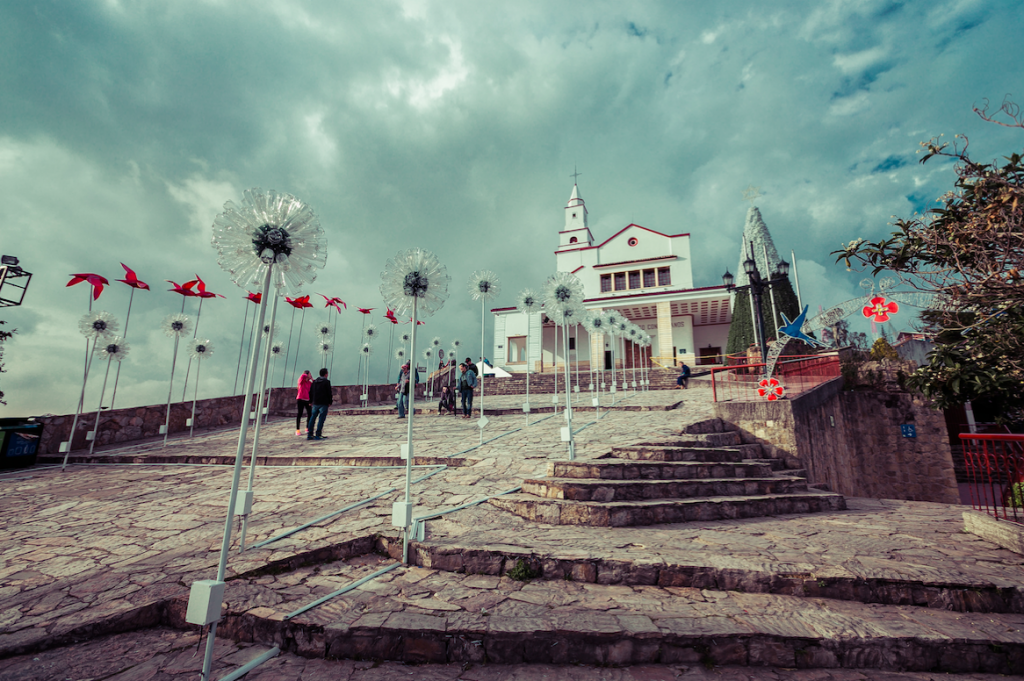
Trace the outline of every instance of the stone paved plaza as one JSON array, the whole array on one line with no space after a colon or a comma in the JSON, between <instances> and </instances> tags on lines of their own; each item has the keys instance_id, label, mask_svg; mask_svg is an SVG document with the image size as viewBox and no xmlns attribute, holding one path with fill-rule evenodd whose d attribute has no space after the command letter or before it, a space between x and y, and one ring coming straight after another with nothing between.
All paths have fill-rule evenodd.
<instances>
[{"instance_id":1,"label":"stone paved plaza","mask_svg":"<svg viewBox=\"0 0 1024 681\"><path fill-rule=\"evenodd\" d=\"M848 498L847 511L623 528L543 525L481 503L425 522L425 540L413 543L414 567L400 567L291 619L288 613L396 561L401 545L389 518L405 477L398 454L407 423L388 414L330 414L322 442L295 437L294 420L275 418L262 431L247 544L257 543L383 492L379 498L265 546L240 553L235 532L217 666L225 673L275 643L287 651L246 678L574 679L804 679L941 678L927 670L1019 672L1024 635L1024 558L963 532L962 506ZM0 657L0 679L155 679L195 677L197 635L183 620L189 583L214 577L225 516L237 430L98 451L93 460L76 453L67 472L45 465L0 475L4 513L0 549ZM416 477L431 475L412 486L418 517L512 490L568 456L559 436L562 415L535 414L528 428L523 413L490 416L482 447L475 421L425 414L416 417ZM578 459L602 457L613 447L677 437L684 426L712 417L710 391L697 383L693 389L630 395L617 409L577 413ZM516 409L523 396L488 397L487 409ZM996 678L977 672L960 678ZM919 670L901 673L868 668Z\"/></svg>"}]
</instances>

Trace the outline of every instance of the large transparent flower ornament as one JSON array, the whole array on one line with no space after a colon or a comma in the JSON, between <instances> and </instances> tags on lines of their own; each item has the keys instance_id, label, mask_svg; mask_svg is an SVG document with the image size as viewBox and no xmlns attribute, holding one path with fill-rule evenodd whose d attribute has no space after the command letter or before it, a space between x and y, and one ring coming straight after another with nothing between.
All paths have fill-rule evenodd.
<instances>
[{"instance_id":1,"label":"large transparent flower ornament","mask_svg":"<svg viewBox=\"0 0 1024 681\"><path fill-rule=\"evenodd\" d=\"M187 315L176 313L165 318L161 324L161 328L167 337L183 337L188 335L192 329L192 323L190 319Z\"/></svg>"},{"instance_id":2,"label":"large transparent flower ornament","mask_svg":"<svg viewBox=\"0 0 1024 681\"><path fill-rule=\"evenodd\" d=\"M316 330L317 335L322 338L326 338L331 337L333 333L333 329L330 325L325 323L321 323Z\"/></svg>"},{"instance_id":3,"label":"large transparent flower ornament","mask_svg":"<svg viewBox=\"0 0 1024 681\"><path fill-rule=\"evenodd\" d=\"M448 285L450 281L446 268L433 253L421 248L414 248L399 252L394 258L388 260L381 275L380 291L386 304L398 314L411 314L414 299L416 301L417 313L428 316L442 308L448 296Z\"/></svg>"},{"instance_id":4,"label":"large transparent flower ornament","mask_svg":"<svg viewBox=\"0 0 1024 681\"><path fill-rule=\"evenodd\" d=\"M423 352L423 358L428 361L432 360L434 357L434 352L433 348L427 347Z\"/></svg>"},{"instance_id":5,"label":"large transparent flower ornament","mask_svg":"<svg viewBox=\"0 0 1024 681\"><path fill-rule=\"evenodd\" d=\"M263 284L268 266L273 265L272 281L276 287L292 293L316 279L316 270L324 268L327 252L326 236L313 210L306 204L290 194L253 188L245 191L240 205L230 201L224 203L224 211L214 219L212 243L219 253L218 262L231 276L233 282L244 288Z\"/></svg>"},{"instance_id":6,"label":"large transparent flower ornament","mask_svg":"<svg viewBox=\"0 0 1024 681\"><path fill-rule=\"evenodd\" d=\"M318 346L319 352L322 354L327 354L331 352L333 346L329 340L325 339L321 340Z\"/></svg>"},{"instance_id":7,"label":"large transparent flower ornament","mask_svg":"<svg viewBox=\"0 0 1024 681\"><path fill-rule=\"evenodd\" d=\"M403 361L406 357L406 353L405 349L400 347L395 351L394 356L396 360Z\"/></svg>"},{"instance_id":8,"label":"large transparent flower ornament","mask_svg":"<svg viewBox=\"0 0 1024 681\"><path fill-rule=\"evenodd\" d=\"M557 324L564 325L571 325L584 322L586 312L584 309L574 306L567 306L560 308L555 308L552 313L552 318Z\"/></svg>"},{"instance_id":9,"label":"large transparent flower ornament","mask_svg":"<svg viewBox=\"0 0 1024 681\"><path fill-rule=\"evenodd\" d=\"M518 295L516 305L518 311L525 314L531 314L539 312L542 306L542 302L536 292L531 289L524 289Z\"/></svg>"},{"instance_id":10,"label":"large transparent flower ornament","mask_svg":"<svg viewBox=\"0 0 1024 681\"><path fill-rule=\"evenodd\" d=\"M474 300L482 300L487 301L497 298L501 291L500 281L497 274L488 270L479 270L471 273L468 283L468 291Z\"/></svg>"},{"instance_id":11,"label":"large transparent flower ornament","mask_svg":"<svg viewBox=\"0 0 1024 681\"><path fill-rule=\"evenodd\" d=\"M400 342L404 344L408 344L411 340L411 336L409 332L403 332L399 337Z\"/></svg>"},{"instance_id":12,"label":"large transparent flower ornament","mask_svg":"<svg viewBox=\"0 0 1024 681\"><path fill-rule=\"evenodd\" d=\"M553 310L582 304L584 297L584 287L579 278L569 272L559 271L545 282L543 295L546 307Z\"/></svg>"},{"instance_id":13,"label":"large transparent flower ornament","mask_svg":"<svg viewBox=\"0 0 1024 681\"><path fill-rule=\"evenodd\" d=\"M612 331L616 333L618 332L619 321L621 320L621 315L615 311L609 310L604 313L604 319L607 326L612 327Z\"/></svg>"},{"instance_id":14,"label":"large transparent flower ornament","mask_svg":"<svg viewBox=\"0 0 1024 681\"><path fill-rule=\"evenodd\" d=\"M599 312L591 312L585 316L582 323L585 329L589 334L597 334L608 333L603 315Z\"/></svg>"},{"instance_id":15,"label":"large transparent flower ornament","mask_svg":"<svg viewBox=\"0 0 1024 681\"><path fill-rule=\"evenodd\" d=\"M461 345L461 341L458 339L454 339L451 343L451 347L453 351L458 351Z\"/></svg>"},{"instance_id":16,"label":"large transparent flower ornament","mask_svg":"<svg viewBox=\"0 0 1024 681\"><path fill-rule=\"evenodd\" d=\"M449 350L447 354L447 358L450 360L454 360L456 358L457 354L454 350Z\"/></svg>"},{"instance_id":17,"label":"large transparent flower ornament","mask_svg":"<svg viewBox=\"0 0 1024 681\"><path fill-rule=\"evenodd\" d=\"M272 339L275 334L276 330L276 326L269 323L264 323L262 330L262 335L265 337L271 337Z\"/></svg>"},{"instance_id":18,"label":"large transparent flower ornament","mask_svg":"<svg viewBox=\"0 0 1024 681\"><path fill-rule=\"evenodd\" d=\"M440 337L436 336L431 340L431 346L436 349L437 348L442 344L442 340Z\"/></svg>"},{"instance_id":19,"label":"large transparent flower ornament","mask_svg":"<svg viewBox=\"0 0 1024 681\"><path fill-rule=\"evenodd\" d=\"M368 343L363 343L360 348L360 352L362 356L369 356L373 354L372 346Z\"/></svg>"},{"instance_id":20,"label":"large transparent flower ornament","mask_svg":"<svg viewBox=\"0 0 1024 681\"><path fill-rule=\"evenodd\" d=\"M126 358L129 352L129 343L122 337L109 337L96 343L96 353L103 358L119 362Z\"/></svg>"},{"instance_id":21,"label":"large transparent flower ornament","mask_svg":"<svg viewBox=\"0 0 1024 681\"><path fill-rule=\"evenodd\" d=\"M376 326L370 323L363 331L363 337L365 342L372 342L376 340L379 334L378 330Z\"/></svg>"},{"instance_id":22,"label":"large transparent flower ornament","mask_svg":"<svg viewBox=\"0 0 1024 681\"><path fill-rule=\"evenodd\" d=\"M189 356L194 360L202 360L211 357L214 353L214 347L211 339L194 339L188 349Z\"/></svg>"},{"instance_id":23,"label":"large transparent flower ornament","mask_svg":"<svg viewBox=\"0 0 1024 681\"><path fill-rule=\"evenodd\" d=\"M78 325L81 333L87 338L93 340L115 335L118 329L118 323L113 315L104 311L99 311L84 315L80 320Z\"/></svg>"},{"instance_id":24,"label":"large transparent flower ornament","mask_svg":"<svg viewBox=\"0 0 1024 681\"><path fill-rule=\"evenodd\" d=\"M270 349L271 355L275 357L275 358L283 353L285 349L285 343L282 341L275 341L271 344Z\"/></svg>"}]
</instances>

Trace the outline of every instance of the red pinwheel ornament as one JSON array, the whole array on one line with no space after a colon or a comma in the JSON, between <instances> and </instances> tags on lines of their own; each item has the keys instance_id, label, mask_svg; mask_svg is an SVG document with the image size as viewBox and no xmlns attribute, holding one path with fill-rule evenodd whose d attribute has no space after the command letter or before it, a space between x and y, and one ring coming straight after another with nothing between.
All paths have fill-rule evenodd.
<instances>
[{"instance_id":1,"label":"red pinwheel ornament","mask_svg":"<svg viewBox=\"0 0 1024 681\"><path fill-rule=\"evenodd\" d=\"M309 301L310 295L292 298L286 296L286 302L290 304L297 309L311 308L314 306Z\"/></svg>"},{"instance_id":2,"label":"red pinwheel ornament","mask_svg":"<svg viewBox=\"0 0 1024 681\"><path fill-rule=\"evenodd\" d=\"M339 297L329 297L322 294L318 294L325 299L325 307L333 307L339 314L341 311L341 307L340 309L339 304L347 309L347 304Z\"/></svg>"},{"instance_id":3,"label":"red pinwheel ornament","mask_svg":"<svg viewBox=\"0 0 1024 681\"><path fill-rule=\"evenodd\" d=\"M759 383L759 387L757 390L758 396L765 398L769 401L775 401L784 396L784 387L775 377L762 379Z\"/></svg>"},{"instance_id":4,"label":"red pinwheel ornament","mask_svg":"<svg viewBox=\"0 0 1024 681\"><path fill-rule=\"evenodd\" d=\"M357 310L361 313L365 314L369 314L374 308L357 308Z\"/></svg>"},{"instance_id":5,"label":"red pinwheel ornament","mask_svg":"<svg viewBox=\"0 0 1024 681\"><path fill-rule=\"evenodd\" d=\"M80 273L78 274L72 274L72 279L65 285L68 287L84 282L88 282L92 287L93 301L99 298L105 285L109 285L109 281L100 275L91 273Z\"/></svg>"},{"instance_id":6,"label":"red pinwheel ornament","mask_svg":"<svg viewBox=\"0 0 1024 681\"><path fill-rule=\"evenodd\" d=\"M189 281L180 285L171 280L164 280L172 284L173 288L168 290L180 294L184 297L193 297L198 296L196 292L192 291L193 287L199 282L196 280Z\"/></svg>"},{"instance_id":7,"label":"red pinwheel ornament","mask_svg":"<svg viewBox=\"0 0 1024 681\"><path fill-rule=\"evenodd\" d=\"M863 308L863 316L867 318L872 318L876 322L884 322L889 321L890 315L899 312L899 305L895 302L891 301L887 302L885 298L881 296L877 296L872 298L869 305Z\"/></svg>"},{"instance_id":8,"label":"red pinwheel ornament","mask_svg":"<svg viewBox=\"0 0 1024 681\"><path fill-rule=\"evenodd\" d=\"M256 304L260 304L262 299L262 293L260 292L255 293L247 292L247 296L244 296L247 300Z\"/></svg>"},{"instance_id":9,"label":"red pinwheel ornament","mask_svg":"<svg viewBox=\"0 0 1024 681\"><path fill-rule=\"evenodd\" d=\"M386 318L393 324L398 324L399 322L395 316L394 311L389 308L384 316Z\"/></svg>"},{"instance_id":10,"label":"red pinwheel ornament","mask_svg":"<svg viewBox=\"0 0 1024 681\"><path fill-rule=\"evenodd\" d=\"M149 285L139 280L136 274L133 270L123 263L120 263L126 273L126 278L117 281L125 284L133 288L138 289L150 290Z\"/></svg>"},{"instance_id":11,"label":"red pinwheel ornament","mask_svg":"<svg viewBox=\"0 0 1024 681\"><path fill-rule=\"evenodd\" d=\"M211 292L206 290L206 283L197 275L196 281L198 284L197 291L194 295L201 298L207 298L218 297L225 298L225 296Z\"/></svg>"}]
</instances>

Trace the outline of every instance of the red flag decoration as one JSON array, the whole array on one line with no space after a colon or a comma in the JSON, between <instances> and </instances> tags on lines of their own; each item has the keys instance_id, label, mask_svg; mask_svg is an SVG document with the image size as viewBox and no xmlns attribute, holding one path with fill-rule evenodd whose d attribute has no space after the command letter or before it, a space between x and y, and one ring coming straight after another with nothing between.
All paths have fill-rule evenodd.
<instances>
[{"instance_id":1,"label":"red flag decoration","mask_svg":"<svg viewBox=\"0 0 1024 681\"><path fill-rule=\"evenodd\" d=\"M891 301L887 303L885 298L881 296L876 296L870 300L870 305L863 308L862 312L864 317L869 318L873 318L873 322L886 322L890 319L889 315L899 312L899 305L895 302Z\"/></svg>"},{"instance_id":2,"label":"red flag decoration","mask_svg":"<svg viewBox=\"0 0 1024 681\"><path fill-rule=\"evenodd\" d=\"M260 304L262 299L262 292L253 293L247 291L247 296L244 297L251 302L258 304Z\"/></svg>"},{"instance_id":3,"label":"red flag decoration","mask_svg":"<svg viewBox=\"0 0 1024 681\"><path fill-rule=\"evenodd\" d=\"M290 304L297 309L311 308L314 306L309 301L310 295L293 298L285 296L286 302Z\"/></svg>"},{"instance_id":4,"label":"red flag decoration","mask_svg":"<svg viewBox=\"0 0 1024 681\"><path fill-rule=\"evenodd\" d=\"M150 290L149 285L139 280L136 274L133 270L123 263L120 263L126 273L126 279L116 280L117 281L128 285L133 288L139 289Z\"/></svg>"},{"instance_id":5,"label":"red flag decoration","mask_svg":"<svg viewBox=\"0 0 1024 681\"><path fill-rule=\"evenodd\" d=\"M71 274L72 278L66 285L68 287L84 282L88 282L92 287L93 300L98 299L105 285L109 285L109 281L100 275L92 273Z\"/></svg>"},{"instance_id":6,"label":"red flag decoration","mask_svg":"<svg viewBox=\"0 0 1024 681\"><path fill-rule=\"evenodd\" d=\"M205 282L196 274L196 282L198 283L197 292L193 294L201 298L207 298L218 297L225 298L225 296L208 291L207 291Z\"/></svg>"}]
</instances>

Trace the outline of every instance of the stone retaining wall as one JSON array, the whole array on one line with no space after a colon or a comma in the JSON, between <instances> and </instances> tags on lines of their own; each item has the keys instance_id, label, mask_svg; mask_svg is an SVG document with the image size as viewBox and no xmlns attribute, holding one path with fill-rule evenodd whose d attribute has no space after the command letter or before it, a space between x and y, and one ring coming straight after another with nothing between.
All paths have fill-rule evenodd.
<instances>
[{"instance_id":1,"label":"stone retaining wall","mask_svg":"<svg viewBox=\"0 0 1024 681\"><path fill-rule=\"evenodd\" d=\"M159 427L164 424L167 412L167 404L162 404L103 411L96 444L102 446L159 436ZM244 400L242 395L200 400L196 402L196 431L239 424ZM44 424L38 455L59 453L60 442L67 441L74 418L73 414L39 417L35 420ZM270 414L294 416L296 389L290 388L273 388L270 399ZM86 412L79 416L72 445L72 450L89 448L86 434L95 426L96 412ZM192 401L172 403L169 429L171 434L187 431L186 421L191 415ZM333 386L334 407L359 405L360 386ZM394 402L394 385L369 386L368 394L371 402ZM424 385L419 384L416 395L422 397Z\"/></svg>"},{"instance_id":2,"label":"stone retaining wall","mask_svg":"<svg viewBox=\"0 0 1024 681\"><path fill-rule=\"evenodd\" d=\"M921 396L905 393L842 391L842 379L835 379L793 399L774 402L728 402L715 404L715 415L738 426L744 442L761 444L773 458L799 457L807 468L811 484L826 484L830 490L849 496L898 499L958 504L959 497L944 419L941 412L931 409ZM900 425L911 424L916 428L916 438L902 437Z\"/></svg>"}]
</instances>

